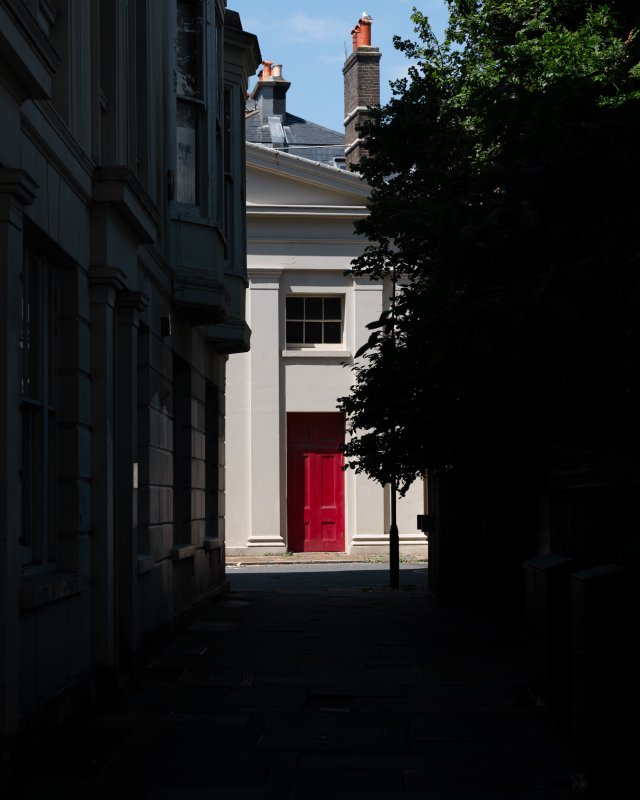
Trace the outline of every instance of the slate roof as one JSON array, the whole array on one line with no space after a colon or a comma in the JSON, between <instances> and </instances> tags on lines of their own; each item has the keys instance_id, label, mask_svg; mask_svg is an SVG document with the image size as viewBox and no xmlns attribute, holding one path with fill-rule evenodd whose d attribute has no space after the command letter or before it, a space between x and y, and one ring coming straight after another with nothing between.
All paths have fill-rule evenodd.
<instances>
[{"instance_id":1,"label":"slate roof","mask_svg":"<svg viewBox=\"0 0 640 800\"><path fill-rule=\"evenodd\" d=\"M334 131L289 113L285 113L282 123L285 139L283 144L278 143L274 144L274 133L277 139L277 130L267 122L262 123L260 113L256 110L248 113L246 117L246 138L248 142L276 148L303 158L344 169L344 133Z\"/></svg>"}]
</instances>

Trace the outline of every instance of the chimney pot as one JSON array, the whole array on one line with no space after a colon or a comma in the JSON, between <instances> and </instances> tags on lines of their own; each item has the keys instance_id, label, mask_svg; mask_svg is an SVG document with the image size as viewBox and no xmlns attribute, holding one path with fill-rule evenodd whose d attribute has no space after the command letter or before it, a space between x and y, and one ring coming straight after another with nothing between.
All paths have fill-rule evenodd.
<instances>
[{"instance_id":1,"label":"chimney pot","mask_svg":"<svg viewBox=\"0 0 640 800\"><path fill-rule=\"evenodd\" d=\"M357 24L352 31L353 47L353 51L355 51L360 47L371 47L371 29L372 19L369 15L364 16L359 19Z\"/></svg>"},{"instance_id":2,"label":"chimney pot","mask_svg":"<svg viewBox=\"0 0 640 800\"><path fill-rule=\"evenodd\" d=\"M359 19L357 28L359 32L358 41L358 46L364 46L371 47L371 29L372 19L368 17L364 17Z\"/></svg>"},{"instance_id":3,"label":"chimney pot","mask_svg":"<svg viewBox=\"0 0 640 800\"><path fill-rule=\"evenodd\" d=\"M262 80L266 80L272 77L272 71L273 61L263 61L262 63L264 68Z\"/></svg>"},{"instance_id":4,"label":"chimney pot","mask_svg":"<svg viewBox=\"0 0 640 800\"><path fill-rule=\"evenodd\" d=\"M359 34L359 26L356 26L352 31L353 51L357 51L356 50L358 46Z\"/></svg>"},{"instance_id":5,"label":"chimney pot","mask_svg":"<svg viewBox=\"0 0 640 800\"><path fill-rule=\"evenodd\" d=\"M277 78L281 78L282 76L282 65L280 64L273 64L271 71L271 73L272 77Z\"/></svg>"}]
</instances>

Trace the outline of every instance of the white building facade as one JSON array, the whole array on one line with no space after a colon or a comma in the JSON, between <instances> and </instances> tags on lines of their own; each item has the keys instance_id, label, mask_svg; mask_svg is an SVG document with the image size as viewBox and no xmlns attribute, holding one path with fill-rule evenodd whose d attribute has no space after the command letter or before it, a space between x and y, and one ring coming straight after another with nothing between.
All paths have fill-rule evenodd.
<instances>
[{"instance_id":1,"label":"white building facade","mask_svg":"<svg viewBox=\"0 0 640 800\"><path fill-rule=\"evenodd\" d=\"M390 305L391 284L349 274L351 261L363 251L364 241L354 235L353 223L365 215L369 188L359 175L340 168L344 162L344 135L332 132L287 113L285 99L289 84L281 78L281 70L267 62L252 96L255 104L247 120L247 173L248 277L247 320L252 332L250 352L230 357L227 370L227 427L226 540L227 558L246 553L311 552L387 553L390 518L390 490L344 467L345 418L337 408L337 399L349 393L355 354L370 336L366 326ZM415 520L426 508L422 482L397 503L401 553L425 555L427 543Z\"/></svg>"}]
</instances>

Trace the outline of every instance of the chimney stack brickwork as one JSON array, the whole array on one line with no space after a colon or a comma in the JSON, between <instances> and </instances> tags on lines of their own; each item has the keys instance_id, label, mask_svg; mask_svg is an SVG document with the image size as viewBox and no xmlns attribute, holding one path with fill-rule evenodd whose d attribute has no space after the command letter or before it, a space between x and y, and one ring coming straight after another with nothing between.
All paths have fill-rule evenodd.
<instances>
[{"instance_id":1,"label":"chimney stack brickwork","mask_svg":"<svg viewBox=\"0 0 640 800\"><path fill-rule=\"evenodd\" d=\"M380 63L381 53L377 47L360 44L363 39L370 41L370 20L360 20L354 31L354 49L347 59L343 68L344 82L345 142L345 156L347 165L357 164L366 151L361 142L357 128L368 118L367 107L380 105ZM364 37L357 30L364 24L368 36Z\"/></svg>"}]
</instances>

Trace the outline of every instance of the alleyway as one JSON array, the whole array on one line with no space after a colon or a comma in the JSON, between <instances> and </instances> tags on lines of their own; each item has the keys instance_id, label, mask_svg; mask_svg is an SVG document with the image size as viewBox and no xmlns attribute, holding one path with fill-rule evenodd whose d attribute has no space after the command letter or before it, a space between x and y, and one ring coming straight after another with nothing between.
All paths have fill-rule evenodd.
<instances>
[{"instance_id":1,"label":"alleyway","mask_svg":"<svg viewBox=\"0 0 640 800\"><path fill-rule=\"evenodd\" d=\"M32 775L21 796L26 799L133 798L160 800L316 800L536 800L569 798L571 760L527 700L522 655L508 636L480 613L436 608L426 596L426 567L404 564L401 591L386 589L386 565L366 565L366 569L300 572L288 566L229 568L232 594L212 607L150 665L139 688L130 688L117 712L100 717L40 775Z\"/></svg>"}]
</instances>

